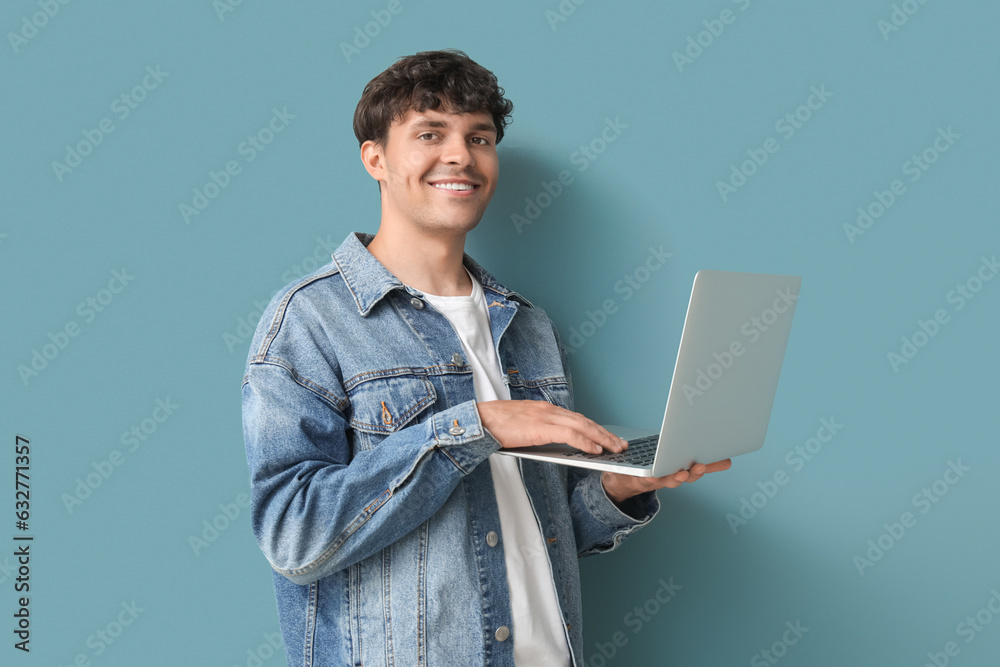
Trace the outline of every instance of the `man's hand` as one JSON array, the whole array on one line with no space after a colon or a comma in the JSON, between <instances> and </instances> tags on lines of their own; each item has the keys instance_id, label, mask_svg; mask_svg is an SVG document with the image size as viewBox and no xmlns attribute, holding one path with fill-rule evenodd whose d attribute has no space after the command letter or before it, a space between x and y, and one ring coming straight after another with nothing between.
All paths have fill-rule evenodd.
<instances>
[{"instance_id":1,"label":"man's hand","mask_svg":"<svg viewBox=\"0 0 1000 667\"><path fill-rule=\"evenodd\" d=\"M625 449L627 443L583 415L541 400L498 400L476 403L482 424L504 448L518 448L553 443L565 443L586 453L599 454L606 449L617 453Z\"/></svg>"},{"instance_id":2,"label":"man's hand","mask_svg":"<svg viewBox=\"0 0 1000 667\"><path fill-rule=\"evenodd\" d=\"M607 494L612 501L619 504L631 497L647 491L663 488L675 488L686 482L695 482L705 474L729 469L731 465L731 458L708 464L697 463L688 470L682 470L666 476L656 478L652 477L640 477L608 472L602 472L602 483Z\"/></svg>"},{"instance_id":3,"label":"man's hand","mask_svg":"<svg viewBox=\"0 0 1000 667\"><path fill-rule=\"evenodd\" d=\"M553 443L566 443L586 453L599 454L606 449L617 453L623 451L628 443L583 415L543 401L527 400L497 400L476 403L483 426L499 441L503 448L518 448ZM705 474L730 469L731 458L708 464L696 464L689 470L682 470L673 474L657 478L633 476L607 472L602 473L602 483L606 492L613 502L619 504L631 497L647 491L662 488L675 488L685 482L694 482Z\"/></svg>"}]
</instances>

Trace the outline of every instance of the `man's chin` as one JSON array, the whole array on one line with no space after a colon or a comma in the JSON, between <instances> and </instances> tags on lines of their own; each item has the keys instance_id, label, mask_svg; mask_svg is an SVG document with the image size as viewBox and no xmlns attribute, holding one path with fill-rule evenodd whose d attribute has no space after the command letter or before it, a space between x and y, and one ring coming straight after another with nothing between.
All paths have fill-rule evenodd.
<instances>
[{"instance_id":1,"label":"man's chin","mask_svg":"<svg viewBox=\"0 0 1000 667\"><path fill-rule=\"evenodd\" d=\"M437 219L421 226L426 233L437 235L442 234L454 235L461 234L466 234L476 228L483 217L481 216L475 219Z\"/></svg>"}]
</instances>

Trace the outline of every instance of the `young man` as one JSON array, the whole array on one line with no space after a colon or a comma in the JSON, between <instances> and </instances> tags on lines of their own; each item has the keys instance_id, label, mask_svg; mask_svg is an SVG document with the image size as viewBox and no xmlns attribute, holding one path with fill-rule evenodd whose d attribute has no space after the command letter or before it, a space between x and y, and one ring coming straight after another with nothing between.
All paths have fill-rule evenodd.
<instances>
[{"instance_id":1,"label":"young man","mask_svg":"<svg viewBox=\"0 0 1000 667\"><path fill-rule=\"evenodd\" d=\"M729 460L656 479L636 478L510 458L498 450L561 441L588 452L621 451L625 443L573 409L569 369L554 326L542 310L505 287L463 252L466 236L479 222L496 188L500 168L496 150L512 110L494 76L459 51L438 51L402 58L366 86L353 122L366 171L379 183L382 216L376 236L352 232L332 256L333 262L277 292L263 316L253 339L242 388L244 432L252 485L252 527L271 566L283 639L290 665L440 666L505 665L583 665L578 557L612 550L658 512L657 488L671 488L729 466Z\"/></svg>"}]
</instances>

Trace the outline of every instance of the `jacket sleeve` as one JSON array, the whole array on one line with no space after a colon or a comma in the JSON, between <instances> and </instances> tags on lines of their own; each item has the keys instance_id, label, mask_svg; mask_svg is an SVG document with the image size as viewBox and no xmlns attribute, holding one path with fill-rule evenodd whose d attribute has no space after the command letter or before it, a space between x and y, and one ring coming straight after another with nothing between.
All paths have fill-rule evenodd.
<instances>
[{"instance_id":1,"label":"jacket sleeve","mask_svg":"<svg viewBox=\"0 0 1000 667\"><path fill-rule=\"evenodd\" d=\"M397 541L432 516L442 506L460 480L501 446L482 426L474 400L435 413L429 420L403 428L385 438L376 448L351 455L344 412L348 401L340 387L320 386L277 358L250 363L242 387L243 430L251 481L251 521L256 540L274 570L295 583L304 585L351 565ZM449 432L457 425L465 430L457 436Z\"/></svg>"},{"instance_id":2,"label":"jacket sleeve","mask_svg":"<svg viewBox=\"0 0 1000 667\"><path fill-rule=\"evenodd\" d=\"M654 490L632 497L620 506L616 505L607 495L602 484L600 471L570 467L567 476L568 499L578 553L580 557L611 551L616 548L633 532L648 524L659 511L660 503ZM571 373L567 354L554 323L552 327L559 350L566 378L569 385L572 409L572 384Z\"/></svg>"}]
</instances>

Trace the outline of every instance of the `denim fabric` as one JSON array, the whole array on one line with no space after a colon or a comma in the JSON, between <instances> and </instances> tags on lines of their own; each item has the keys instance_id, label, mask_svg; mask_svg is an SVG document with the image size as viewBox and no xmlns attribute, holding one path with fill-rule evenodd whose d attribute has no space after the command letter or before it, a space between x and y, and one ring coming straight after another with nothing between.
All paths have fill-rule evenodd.
<instances>
[{"instance_id":1,"label":"denim fabric","mask_svg":"<svg viewBox=\"0 0 1000 667\"><path fill-rule=\"evenodd\" d=\"M501 532L490 466L481 464L501 446L482 425L476 406L472 372L453 326L414 289L402 284L366 250L372 235L351 233L325 266L278 291L263 314L252 342L242 389L244 435L252 489L252 529L271 567L281 629L289 666L434 666L513 665L511 638L498 639L497 630L505 625L513 631L502 540L490 547L486 535ZM558 465L519 460L522 477L549 552L549 560L575 665L582 665L582 615L577 557L614 550L628 534L649 522L660 507L654 492L630 499L624 513L606 497L598 473ZM573 409L569 369L555 329L545 312L506 288L466 255L463 262L484 286L492 332L512 399L544 400Z\"/></svg>"}]
</instances>

